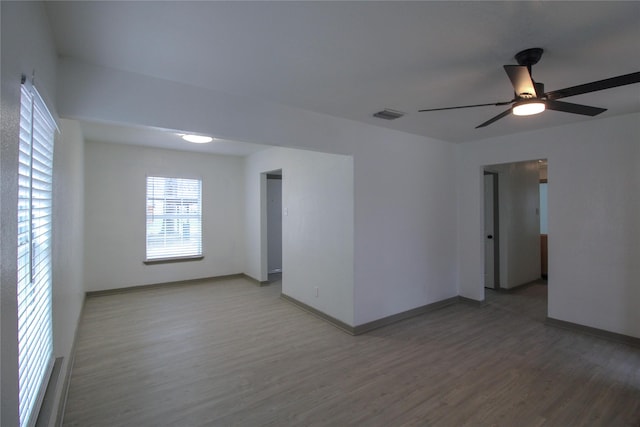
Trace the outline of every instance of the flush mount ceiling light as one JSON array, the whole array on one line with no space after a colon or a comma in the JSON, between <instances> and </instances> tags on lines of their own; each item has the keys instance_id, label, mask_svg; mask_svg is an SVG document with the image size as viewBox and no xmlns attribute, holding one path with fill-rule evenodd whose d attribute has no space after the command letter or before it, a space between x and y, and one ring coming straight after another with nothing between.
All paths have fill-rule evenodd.
<instances>
[{"instance_id":1,"label":"flush mount ceiling light","mask_svg":"<svg viewBox=\"0 0 640 427\"><path fill-rule=\"evenodd\" d=\"M526 101L522 101L515 104L512 109L512 114L519 116L526 116L538 114L545 110L545 103L539 100L528 100Z\"/></svg>"},{"instance_id":2,"label":"flush mount ceiling light","mask_svg":"<svg viewBox=\"0 0 640 427\"><path fill-rule=\"evenodd\" d=\"M214 138L207 136L197 135L191 134L186 134L181 136L183 140L193 143L208 143L214 140L212 139Z\"/></svg>"}]
</instances>

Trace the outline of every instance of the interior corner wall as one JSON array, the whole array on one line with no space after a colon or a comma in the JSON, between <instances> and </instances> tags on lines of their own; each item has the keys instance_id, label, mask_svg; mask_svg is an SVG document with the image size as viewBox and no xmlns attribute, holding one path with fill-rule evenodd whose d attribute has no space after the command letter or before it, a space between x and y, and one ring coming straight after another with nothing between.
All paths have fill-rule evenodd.
<instances>
[{"instance_id":1,"label":"interior corner wall","mask_svg":"<svg viewBox=\"0 0 640 427\"><path fill-rule=\"evenodd\" d=\"M640 275L640 228L636 225L640 214L640 143L640 113L610 118L590 119L574 124L458 145L458 262L460 295L477 300L484 299L483 274L483 239L481 210L482 168L486 165L542 158L548 158L548 227L549 241L548 317L635 337L640 337L640 312L637 308L640 292L637 279Z\"/></svg>"},{"instance_id":2,"label":"interior corner wall","mask_svg":"<svg viewBox=\"0 0 640 427\"><path fill-rule=\"evenodd\" d=\"M241 273L243 265L243 174L242 158L236 157L149 148L112 143L88 141L85 148L85 278L87 291L94 291L211 277ZM203 246L204 260L145 265L145 224L146 176L162 176L202 179L202 208Z\"/></svg>"},{"instance_id":3,"label":"interior corner wall","mask_svg":"<svg viewBox=\"0 0 640 427\"><path fill-rule=\"evenodd\" d=\"M1 1L0 5L1 25L1 82L0 107L1 127L0 150L0 216L2 223L0 230L0 390L0 425L5 426L18 426L18 366L17 343L17 282L17 234L18 154L20 103L20 85L21 75L31 76L34 69L37 76L37 87L55 116L57 58L44 6L41 2L11 2ZM71 325L71 335L75 330L75 325ZM58 338L54 336L54 348ZM54 319L59 313L53 312Z\"/></svg>"},{"instance_id":4,"label":"interior corner wall","mask_svg":"<svg viewBox=\"0 0 640 427\"><path fill-rule=\"evenodd\" d=\"M266 228L264 199L265 193L263 173L282 169L282 208L287 213L282 216L282 293L310 306L349 325L353 325L353 292L354 282L353 259L353 160L351 156L322 153L288 148L271 148L252 155L245 159L245 198L246 242L247 254L245 270L247 274L259 280L266 280Z\"/></svg>"}]
</instances>

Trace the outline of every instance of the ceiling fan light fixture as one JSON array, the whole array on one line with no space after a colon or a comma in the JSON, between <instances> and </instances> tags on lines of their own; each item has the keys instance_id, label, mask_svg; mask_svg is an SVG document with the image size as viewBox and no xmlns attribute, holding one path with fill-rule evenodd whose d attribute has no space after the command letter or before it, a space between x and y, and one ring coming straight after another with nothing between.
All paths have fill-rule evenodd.
<instances>
[{"instance_id":1,"label":"ceiling fan light fixture","mask_svg":"<svg viewBox=\"0 0 640 427\"><path fill-rule=\"evenodd\" d=\"M544 102L539 100L529 100L516 103L512 109L512 114L519 116L526 116L538 114L544 111L546 107Z\"/></svg>"}]
</instances>

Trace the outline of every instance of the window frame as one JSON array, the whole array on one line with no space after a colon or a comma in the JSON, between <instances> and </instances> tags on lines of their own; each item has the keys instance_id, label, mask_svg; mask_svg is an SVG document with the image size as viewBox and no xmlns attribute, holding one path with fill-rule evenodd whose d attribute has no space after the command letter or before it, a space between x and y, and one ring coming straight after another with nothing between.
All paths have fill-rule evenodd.
<instances>
[{"instance_id":1,"label":"window frame","mask_svg":"<svg viewBox=\"0 0 640 427\"><path fill-rule=\"evenodd\" d=\"M154 174L145 176L145 254L143 264L148 265L202 260L204 256L203 227L202 218L203 194L203 179L198 177L170 176ZM178 246L166 246L169 250L162 254L150 256L150 247L149 243L150 235L150 221L157 221L158 218L150 218L150 180L162 181L165 183L169 180L177 180L186 185L188 181L198 182L197 206L196 213L187 213L184 215L168 213L164 212L158 216L163 220L161 228L166 227L166 220L187 221L190 236L191 232L191 221L196 219L200 229L195 232L199 239L195 246L196 250L195 252L183 254L175 251ZM184 207L184 201L189 199L184 194L178 195L176 208ZM184 227L185 223L181 222L178 228L182 228L178 232L183 239L185 234ZM163 190L165 195L161 198L151 198L154 200L160 200L167 201L166 190ZM164 232L166 238L166 229Z\"/></svg>"},{"instance_id":2,"label":"window frame","mask_svg":"<svg viewBox=\"0 0 640 427\"><path fill-rule=\"evenodd\" d=\"M53 341L53 256L52 252L53 230L53 169L55 134L59 130L53 116L35 87L23 77L21 86L20 107L20 128L18 156L17 241L17 266L16 283L18 359L18 414L20 427L30 427L35 425L54 364Z\"/></svg>"}]
</instances>

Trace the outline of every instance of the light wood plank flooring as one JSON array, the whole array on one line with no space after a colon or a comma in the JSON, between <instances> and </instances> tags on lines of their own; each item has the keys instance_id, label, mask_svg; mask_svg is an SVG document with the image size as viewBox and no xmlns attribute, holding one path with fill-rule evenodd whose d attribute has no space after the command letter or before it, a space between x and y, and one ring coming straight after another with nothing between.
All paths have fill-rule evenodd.
<instances>
[{"instance_id":1,"label":"light wood plank flooring","mask_svg":"<svg viewBox=\"0 0 640 427\"><path fill-rule=\"evenodd\" d=\"M487 292L488 304L482 308L460 303L356 337L350 336L279 298L279 283L260 288L240 277L222 281L194 283L87 298L80 329L64 422L64 426L406 426L640 426L640 349L544 325L546 289L540 284L509 295Z\"/></svg>"}]
</instances>

